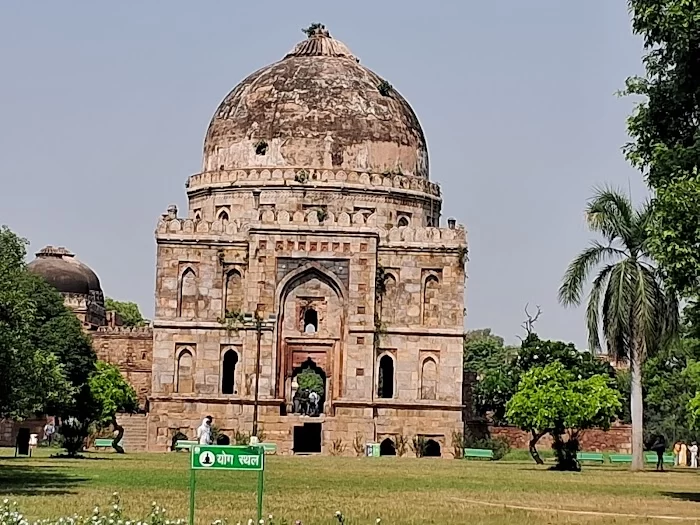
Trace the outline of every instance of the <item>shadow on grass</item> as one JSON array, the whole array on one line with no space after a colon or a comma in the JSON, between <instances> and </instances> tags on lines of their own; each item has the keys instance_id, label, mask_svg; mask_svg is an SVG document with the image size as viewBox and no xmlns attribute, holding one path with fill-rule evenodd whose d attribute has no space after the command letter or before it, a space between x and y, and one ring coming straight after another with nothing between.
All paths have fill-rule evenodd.
<instances>
[{"instance_id":1,"label":"shadow on grass","mask_svg":"<svg viewBox=\"0 0 700 525\"><path fill-rule=\"evenodd\" d=\"M663 496L685 501L700 503L700 492L661 492L660 494Z\"/></svg>"},{"instance_id":2,"label":"shadow on grass","mask_svg":"<svg viewBox=\"0 0 700 525\"><path fill-rule=\"evenodd\" d=\"M10 494L27 496L38 495L56 495L71 494L76 491L70 491L88 479L69 475L58 469L37 466L13 465L6 463L0 466L0 495L10 495Z\"/></svg>"}]
</instances>

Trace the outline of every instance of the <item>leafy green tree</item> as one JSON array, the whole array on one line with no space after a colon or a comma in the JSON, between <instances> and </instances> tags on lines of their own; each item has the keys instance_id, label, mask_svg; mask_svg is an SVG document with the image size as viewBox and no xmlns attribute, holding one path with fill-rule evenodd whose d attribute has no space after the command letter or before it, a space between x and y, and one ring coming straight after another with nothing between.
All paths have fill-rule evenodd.
<instances>
[{"instance_id":1,"label":"leafy green tree","mask_svg":"<svg viewBox=\"0 0 700 525\"><path fill-rule=\"evenodd\" d=\"M656 352L678 331L678 305L674 295L667 290L648 252L648 228L652 211L647 203L636 210L627 196L614 190L604 189L597 191L587 205L586 212L589 228L603 237L605 244L594 241L572 261L567 270L559 291L559 301L566 306L579 305L583 299L583 290L589 276L596 267L602 267L593 281L587 305L587 319L590 350L597 351L601 349L601 327L608 353L616 360L629 360L631 376L632 470L643 470L643 422L642 367L647 356Z\"/></svg>"},{"instance_id":2,"label":"leafy green tree","mask_svg":"<svg viewBox=\"0 0 700 525\"><path fill-rule=\"evenodd\" d=\"M654 191L653 218L648 225L650 233L648 245L651 254L663 269L669 280L682 295L689 297L698 294L700 278L700 215L700 121L700 25L700 3L695 0L628 0L634 33L642 37L646 53L643 61L646 71L643 77L628 77L624 94L643 98L628 121L628 131L632 140L625 148L626 154L632 165L642 170L650 187Z\"/></svg>"},{"instance_id":3,"label":"leafy green tree","mask_svg":"<svg viewBox=\"0 0 700 525\"><path fill-rule=\"evenodd\" d=\"M118 453L124 453L124 449L119 444L124 434L124 428L117 422L117 412L135 413L138 407L138 400L137 395L133 388L123 377L116 366L98 360L95 370L89 379L89 386L92 397L97 407L96 416L96 424L102 428L112 425L117 434L113 439L112 446Z\"/></svg>"},{"instance_id":4,"label":"leafy green tree","mask_svg":"<svg viewBox=\"0 0 700 525\"><path fill-rule=\"evenodd\" d=\"M66 365L52 352L52 348L39 345L33 338L37 326L41 324L41 301L33 294L37 279L27 271L24 261L27 242L3 226L0 230L0 364L0 418L22 419L53 406L69 405L75 392L67 377Z\"/></svg>"},{"instance_id":5,"label":"leafy green tree","mask_svg":"<svg viewBox=\"0 0 700 525\"><path fill-rule=\"evenodd\" d=\"M476 413L482 417L489 417L494 424L501 424L505 422L505 406L515 390L517 383L517 375L510 364L517 353L517 348L504 345L503 339L491 333L490 329L467 331L464 342L464 370L475 372L477 380L473 390L473 397Z\"/></svg>"},{"instance_id":6,"label":"leafy green tree","mask_svg":"<svg viewBox=\"0 0 700 525\"><path fill-rule=\"evenodd\" d=\"M306 368L296 376L299 391L306 389L310 391L316 392L319 396L323 396L324 392L324 382L321 376L311 368Z\"/></svg>"},{"instance_id":7,"label":"leafy green tree","mask_svg":"<svg viewBox=\"0 0 700 525\"><path fill-rule=\"evenodd\" d=\"M522 375L516 392L507 405L507 416L509 421L531 434L532 438L529 444L530 453L538 464L543 463L536 449L537 441L548 432L553 436L559 468L569 470L577 467L576 455L580 433L586 429L596 427L607 429L616 418L621 406L618 391L611 387L611 378L606 375L594 375L585 379L579 379L560 362L554 362L542 367L534 367ZM565 443L561 436L568 433L568 439Z\"/></svg>"},{"instance_id":8,"label":"leafy green tree","mask_svg":"<svg viewBox=\"0 0 700 525\"><path fill-rule=\"evenodd\" d=\"M133 302L127 302L117 301L111 298L106 298L105 305L106 310L111 311L115 311L121 318L125 326L136 327L141 327L147 325L147 320L142 315L137 304Z\"/></svg>"}]
</instances>

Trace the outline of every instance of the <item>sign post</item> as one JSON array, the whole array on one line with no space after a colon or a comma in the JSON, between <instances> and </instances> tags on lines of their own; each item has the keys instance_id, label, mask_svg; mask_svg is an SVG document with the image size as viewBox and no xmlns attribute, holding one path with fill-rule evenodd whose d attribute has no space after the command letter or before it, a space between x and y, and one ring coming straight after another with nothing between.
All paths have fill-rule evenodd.
<instances>
[{"instance_id":1,"label":"sign post","mask_svg":"<svg viewBox=\"0 0 700 525\"><path fill-rule=\"evenodd\" d=\"M264 484L264 448L258 445L254 446L229 446L207 445L196 445L191 448L190 494L189 525L194 525L195 489L196 482L194 473L198 470L223 470L246 471L258 471L257 501L257 513L258 523L262 518L262 507Z\"/></svg>"}]
</instances>

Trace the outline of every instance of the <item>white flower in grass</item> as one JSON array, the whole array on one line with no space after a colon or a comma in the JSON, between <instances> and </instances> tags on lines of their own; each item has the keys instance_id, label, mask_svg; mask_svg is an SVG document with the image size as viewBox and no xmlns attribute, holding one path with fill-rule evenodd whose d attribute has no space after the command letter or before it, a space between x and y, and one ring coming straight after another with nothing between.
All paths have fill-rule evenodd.
<instances>
[{"instance_id":1,"label":"white flower in grass","mask_svg":"<svg viewBox=\"0 0 700 525\"><path fill-rule=\"evenodd\" d=\"M253 525L253 519L249 519L248 521L248 525Z\"/></svg>"},{"instance_id":2,"label":"white flower in grass","mask_svg":"<svg viewBox=\"0 0 700 525\"><path fill-rule=\"evenodd\" d=\"M260 519L259 522L260 525L264 525L265 523L264 519Z\"/></svg>"},{"instance_id":3,"label":"white flower in grass","mask_svg":"<svg viewBox=\"0 0 700 525\"><path fill-rule=\"evenodd\" d=\"M375 522L378 525L381 523L381 518L377 518Z\"/></svg>"}]
</instances>

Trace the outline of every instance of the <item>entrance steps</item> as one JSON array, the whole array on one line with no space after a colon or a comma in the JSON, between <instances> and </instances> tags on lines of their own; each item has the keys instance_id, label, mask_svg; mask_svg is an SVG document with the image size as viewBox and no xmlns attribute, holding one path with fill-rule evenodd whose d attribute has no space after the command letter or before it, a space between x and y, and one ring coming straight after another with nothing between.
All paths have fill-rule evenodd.
<instances>
[{"instance_id":1,"label":"entrance steps","mask_svg":"<svg viewBox=\"0 0 700 525\"><path fill-rule=\"evenodd\" d=\"M117 419L120 424L124 427L124 433L123 444L124 448L127 453L132 452L147 451L148 427L148 416L144 414L120 414Z\"/></svg>"}]
</instances>

